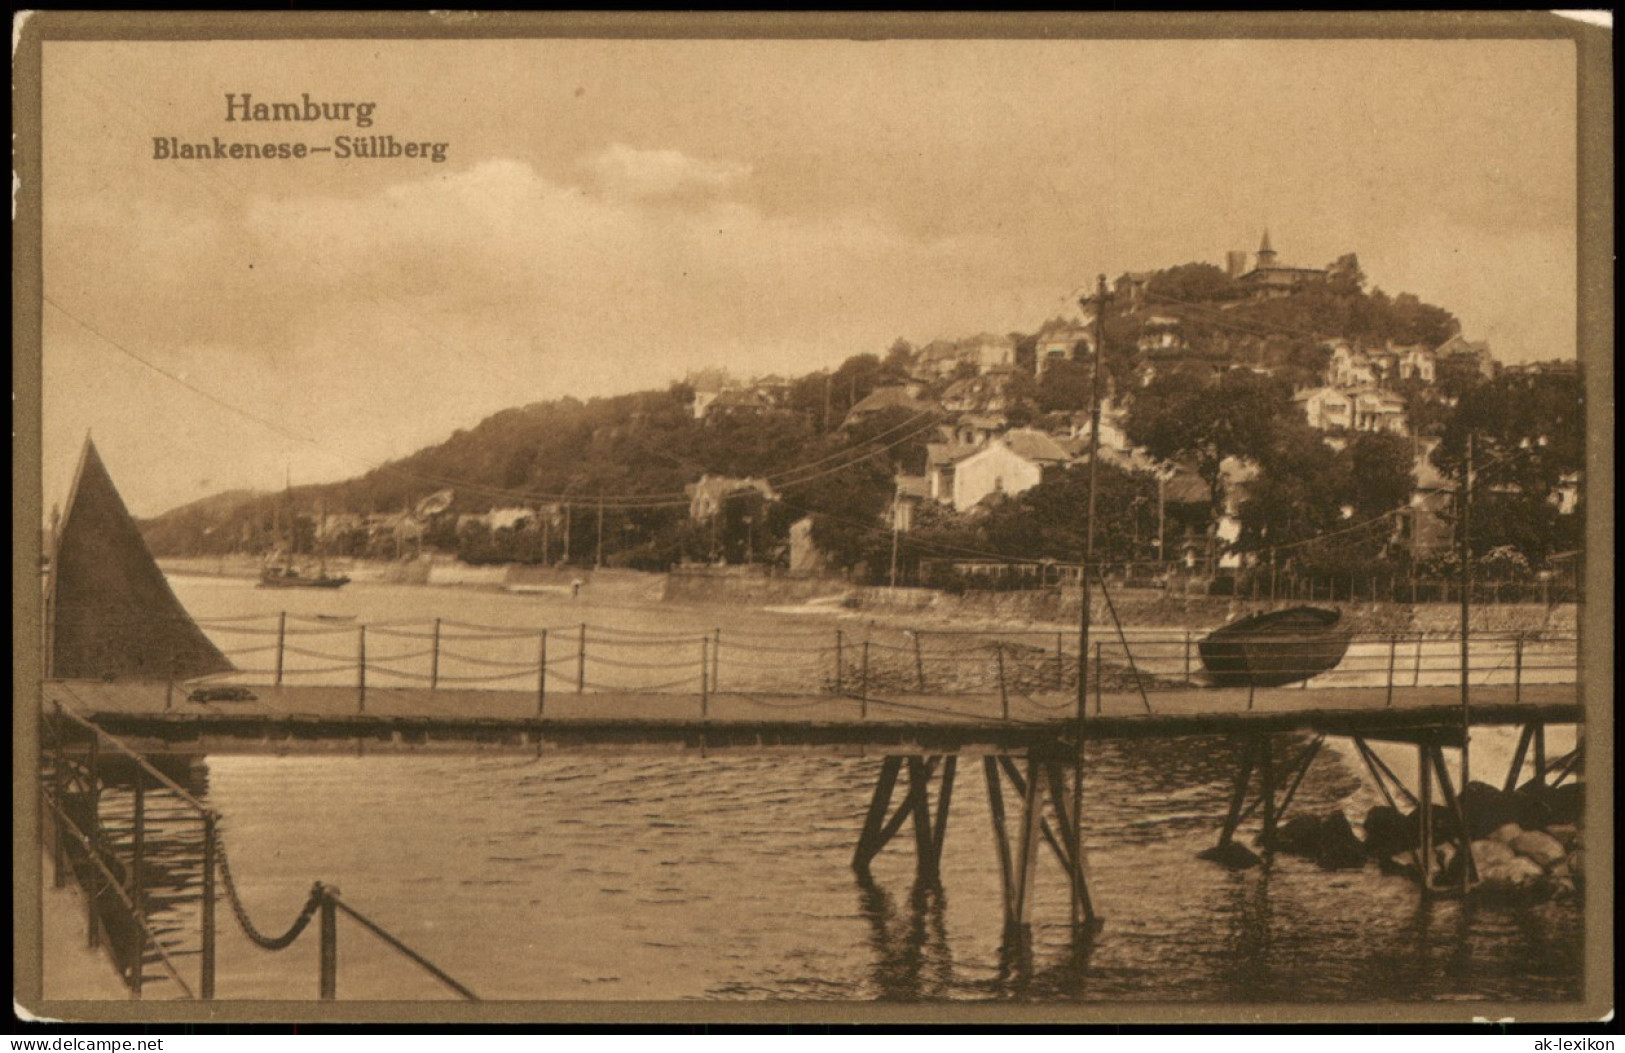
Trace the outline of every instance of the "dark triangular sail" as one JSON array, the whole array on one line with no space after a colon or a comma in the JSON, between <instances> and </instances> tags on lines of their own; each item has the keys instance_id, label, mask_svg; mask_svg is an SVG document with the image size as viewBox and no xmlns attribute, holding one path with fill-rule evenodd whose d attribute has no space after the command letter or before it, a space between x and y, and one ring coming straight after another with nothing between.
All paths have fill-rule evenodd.
<instances>
[{"instance_id":1,"label":"dark triangular sail","mask_svg":"<svg viewBox=\"0 0 1625 1053\"><path fill-rule=\"evenodd\" d=\"M54 553L50 591L49 676L62 679L117 677L123 678L182 679L233 670L231 663L201 631L177 599L128 512L91 440L87 440Z\"/></svg>"}]
</instances>

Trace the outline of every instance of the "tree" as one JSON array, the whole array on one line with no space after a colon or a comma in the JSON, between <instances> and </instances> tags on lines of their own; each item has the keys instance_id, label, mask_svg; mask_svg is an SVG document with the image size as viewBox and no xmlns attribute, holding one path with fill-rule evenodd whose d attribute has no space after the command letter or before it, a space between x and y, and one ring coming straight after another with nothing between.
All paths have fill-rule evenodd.
<instances>
[{"instance_id":1,"label":"tree","mask_svg":"<svg viewBox=\"0 0 1625 1053\"><path fill-rule=\"evenodd\" d=\"M1229 457L1259 459L1272 451L1283 423L1299 419L1286 386L1274 378L1243 370L1231 370L1210 381L1191 371L1177 371L1158 377L1134 399L1125 425L1128 437L1160 460L1191 459L1210 491L1210 512L1215 519L1225 506L1221 465Z\"/></svg>"},{"instance_id":2,"label":"tree","mask_svg":"<svg viewBox=\"0 0 1625 1053\"><path fill-rule=\"evenodd\" d=\"M1560 515L1553 498L1567 479L1580 475L1585 464L1581 377L1577 375L1510 374L1476 385L1462 397L1444 428L1443 437L1431 456L1434 465L1460 485L1465 475L1468 436L1474 437L1474 509L1471 537L1473 551L1480 554L1503 545L1513 546L1532 563L1542 563L1553 553L1574 547L1581 535L1578 515Z\"/></svg>"},{"instance_id":3,"label":"tree","mask_svg":"<svg viewBox=\"0 0 1625 1053\"><path fill-rule=\"evenodd\" d=\"M882 362L882 369L888 374L897 378L906 378L913 364L916 351L912 344L900 336L888 350Z\"/></svg>"},{"instance_id":4,"label":"tree","mask_svg":"<svg viewBox=\"0 0 1625 1053\"><path fill-rule=\"evenodd\" d=\"M1037 385L1037 400L1039 411L1047 413L1076 411L1089 407L1091 403L1092 379L1093 367L1092 362L1072 360L1059 360L1049 364Z\"/></svg>"},{"instance_id":5,"label":"tree","mask_svg":"<svg viewBox=\"0 0 1625 1053\"><path fill-rule=\"evenodd\" d=\"M1237 291L1236 283L1224 269L1208 263L1195 262L1175 266L1155 273L1147 282L1147 292L1154 298L1164 298L1187 303L1197 303L1235 298Z\"/></svg>"},{"instance_id":6,"label":"tree","mask_svg":"<svg viewBox=\"0 0 1625 1053\"><path fill-rule=\"evenodd\" d=\"M1327 286L1330 291L1338 295L1352 295L1362 291L1367 278L1361 269L1356 253L1342 255L1327 268Z\"/></svg>"},{"instance_id":7,"label":"tree","mask_svg":"<svg viewBox=\"0 0 1625 1053\"><path fill-rule=\"evenodd\" d=\"M1409 440L1393 434L1369 433L1358 437L1342 454L1347 466L1341 474L1346 481L1346 500L1353 508L1356 519L1365 520L1404 507L1415 487L1413 443Z\"/></svg>"}]
</instances>

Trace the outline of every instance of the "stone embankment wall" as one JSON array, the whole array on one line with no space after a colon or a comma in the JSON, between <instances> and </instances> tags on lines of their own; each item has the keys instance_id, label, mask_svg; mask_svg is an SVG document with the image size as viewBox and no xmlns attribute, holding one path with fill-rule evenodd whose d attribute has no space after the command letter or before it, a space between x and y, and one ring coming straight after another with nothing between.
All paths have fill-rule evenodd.
<instances>
[{"instance_id":1,"label":"stone embankment wall","mask_svg":"<svg viewBox=\"0 0 1625 1053\"><path fill-rule=\"evenodd\" d=\"M734 574L674 573L668 576L663 598L683 603L727 603L760 606L827 600L843 609L894 617L916 616L926 620L1007 624L1072 624L1079 618L1079 590L970 591L960 595L915 588L853 587L839 580L780 578ZM1272 605L1222 597L1169 595L1157 590L1114 589L1110 600L1123 624L1142 627L1214 628ZM1452 631L1459 626L1459 607L1453 604L1400 605L1384 603L1336 603L1355 632ZM1475 606L1471 626L1480 631L1574 632L1578 623L1575 605L1504 604ZM1098 625L1111 622L1112 608L1097 589L1092 599L1092 618Z\"/></svg>"},{"instance_id":2,"label":"stone embankment wall","mask_svg":"<svg viewBox=\"0 0 1625 1053\"><path fill-rule=\"evenodd\" d=\"M852 595L854 590L843 581L814 578L769 577L756 575L699 573L673 571L667 575L661 598L669 602L688 604L717 603L757 606L804 603L821 599L835 599Z\"/></svg>"},{"instance_id":3,"label":"stone embankment wall","mask_svg":"<svg viewBox=\"0 0 1625 1053\"><path fill-rule=\"evenodd\" d=\"M1079 616L1079 591L968 592L960 596L937 594L934 602L924 603L911 594L894 604L884 588L855 590L847 605L880 613L900 613L911 610L953 620L980 620L1013 623L1038 622L1072 624ZM1092 597L1091 618L1097 625L1111 622L1113 608L1123 624L1142 627L1216 628L1246 615L1272 609L1272 604L1204 596L1170 596L1160 591L1113 589L1110 605L1097 589ZM1346 623L1357 632L1455 631L1460 625L1460 608L1453 604L1435 604L1343 603L1327 605L1343 610ZM1576 605L1505 604L1475 606L1471 613L1472 628L1479 631L1574 632L1578 623ZM1275 609L1294 605L1278 602ZM898 590L912 594L926 590Z\"/></svg>"}]
</instances>

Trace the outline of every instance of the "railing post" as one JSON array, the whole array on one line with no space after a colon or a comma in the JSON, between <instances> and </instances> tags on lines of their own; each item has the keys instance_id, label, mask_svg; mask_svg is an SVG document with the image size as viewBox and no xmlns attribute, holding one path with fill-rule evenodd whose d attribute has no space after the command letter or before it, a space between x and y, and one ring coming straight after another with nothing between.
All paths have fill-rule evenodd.
<instances>
[{"instance_id":1,"label":"railing post","mask_svg":"<svg viewBox=\"0 0 1625 1053\"><path fill-rule=\"evenodd\" d=\"M721 629L717 626L714 630L714 639L711 654L711 679L710 688L713 693L717 693L720 676Z\"/></svg>"},{"instance_id":2,"label":"railing post","mask_svg":"<svg viewBox=\"0 0 1625 1053\"><path fill-rule=\"evenodd\" d=\"M586 633L587 627L585 622L579 624L578 637L578 644L577 665L578 669L577 684L577 694L584 693L585 679L585 667Z\"/></svg>"},{"instance_id":3,"label":"railing post","mask_svg":"<svg viewBox=\"0 0 1625 1053\"><path fill-rule=\"evenodd\" d=\"M1386 696L1385 705L1392 707L1393 702L1394 682L1397 654L1397 634L1390 634L1389 645L1389 656L1386 683Z\"/></svg>"},{"instance_id":4,"label":"railing post","mask_svg":"<svg viewBox=\"0 0 1625 1053\"><path fill-rule=\"evenodd\" d=\"M1055 634L1056 656L1055 666L1056 674L1056 691L1064 688L1064 665L1063 636L1059 632Z\"/></svg>"},{"instance_id":5,"label":"railing post","mask_svg":"<svg viewBox=\"0 0 1625 1053\"><path fill-rule=\"evenodd\" d=\"M275 666L275 675L274 684L279 687L283 682L286 639L286 622L287 616L286 611L279 612L278 621Z\"/></svg>"},{"instance_id":6,"label":"railing post","mask_svg":"<svg viewBox=\"0 0 1625 1053\"><path fill-rule=\"evenodd\" d=\"M358 627L358 712L365 712L366 688L366 626L363 624Z\"/></svg>"},{"instance_id":7,"label":"railing post","mask_svg":"<svg viewBox=\"0 0 1625 1053\"><path fill-rule=\"evenodd\" d=\"M543 629L539 636L538 666L537 705L537 717L541 718L544 713L546 693L547 651L547 630Z\"/></svg>"},{"instance_id":8,"label":"railing post","mask_svg":"<svg viewBox=\"0 0 1625 1053\"><path fill-rule=\"evenodd\" d=\"M336 890L323 886L320 893L319 919L320 923L319 939L320 943L319 957L319 999L333 1001L336 997L336 984L338 963L335 896Z\"/></svg>"},{"instance_id":9,"label":"railing post","mask_svg":"<svg viewBox=\"0 0 1625 1053\"><path fill-rule=\"evenodd\" d=\"M55 888L62 888L66 884L64 842L63 816L67 779L65 749L65 723L60 702L55 704L55 759L53 779L54 787L54 801L51 809L54 835L53 842L53 880Z\"/></svg>"},{"instance_id":10,"label":"railing post","mask_svg":"<svg viewBox=\"0 0 1625 1053\"><path fill-rule=\"evenodd\" d=\"M1102 665L1103 643L1098 640L1095 645L1094 663L1093 667L1096 705L1096 714L1101 715L1103 704L1103 680Z\"/></svg>"},{"instance_id":11,"label":"railing post","mask_svg":"<svg viewBox=\"0 0 1625 1053\"><path fill-rule=\"evenodd\" d=\"M866 638L862 644L860 675L860 717L866 719L868 710L867 701L869 677L869 661L870 641Z\"/></svg>"},{"instance_id":12,"label":"railing post","mask_svg":"<svg viewBox=\"0 0 1625 1053\"><path fill-rule=\"evenodd\" d=\"M203 874L202 879L202 931L200 995L203 1000L213 1000L215 992L216 933L215 916L216 816L212 811L204 814Z\"/></svg>"},{"instance_id":13,"label":"railing post","mask_svg":"<svg viewBox=\"0 0 1625 1053\"><path fill-rule=\"evenodd\" d=\"M701 702L701 717L703 723L708 718L709 684L710 662L709 649L710 639L708 635L702 635L701 640L700 670Z\"/></svg>"},{"instance_id":14,"label":"railing post","mask_svg":"<svg viewBox=\"0 0 1625 1053\"><path fill-rule=\"evenodd\" d=\"M438 617L434 619L431 649L430 691L436 690L438 686L438 681L440 658L442 620Z\"/></svg>"},{"instance_id":15,"label":"railing post","mask_svg":"<svg viewBox=\"0 0 1625 1053\"><path fill-rule=\"evenodd\" d=\"M1514 702L1521 702L1521 695L1524 642L1524 633L1520 630L1515 637L1514 674L1515 678L1514 689Z\"/></svg>"},{"instance_id":16,"label":"railing post","mask_svg":"<svg viewBox=\"0 0 1625 1053\"><path fill-rule=\"evenodd\" d=\"M835 633L835 686L837 695L844 695L844 684L843 680L844 672L844 639L842 630L837 629Z\"/></svg>"},{"instance_id":17,"label":"railing post","mask_svg":"<svg viewBox=\"0 0 1625 1053\"><path fill-rule=\"evenodd\" d=\"M1184 679L1188 682L1191 677L1191 658L1192 636L1191 632L1187 631L1183 634L1183 651Z\"/></svg>"},{"instance_id":18,"label":"railing post","mask_svg":"<svg viewBox=\"0 0 1625 1053\"><path fill-rule=\"evenodd\" d=\"M912 632L918 691L923 693L926 688L923 665L923 659L921 635L919 631Z\"/></svg>"},{"instance_id":19,"label":"railing post","mask_svg":"<svg viewBox=\"0 0 1625 1053\"><path fill-rule=\"evenodd\" d=\"M1010 708L1005 674L1004 651L1004 645L1002 641L997 641L995 645L998 681L1001 705L1002 719L1006 721L1010 720Z\"/></svg>"},{"instance_id":20,"label":"railing post","mask_svg":"<svg viewBox=\"0 0 1625 1053\"><path fill-rule=\"evenodd\" d=\"M132 850L129 879L131 909L134 922L130 938L132 945L130 979L133 994L140 999L143 985L143 956L145 948L143 870L145 830L145 773L137 766L135 774L133 813Z\"/></svg>"},{"instance_id":21,"label":"railing post","mask_svg":"<svg viewBox=\"0 0 1625 1053\"><path fill-rule=\"evenodd\" d=\"M99 767L99 733L92 728L88 757L89 801L90 805L87 844L90 865L87 869L87 877L89 884L87 891L87 941L90 948L100 947L100 933L98 909L100 878L100 867L96 864L100 858L100 827L99 806L100 790Z\"/></svg>"}]
</instances>

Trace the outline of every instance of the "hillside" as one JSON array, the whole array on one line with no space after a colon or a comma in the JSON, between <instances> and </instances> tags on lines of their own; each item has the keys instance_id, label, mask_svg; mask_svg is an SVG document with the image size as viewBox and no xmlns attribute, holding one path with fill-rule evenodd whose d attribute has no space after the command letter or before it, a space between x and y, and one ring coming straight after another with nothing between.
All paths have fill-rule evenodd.
<instances>
[{"instance_id":1,"label":"hillside","mask_svg":"<svg viewBox=\"0 0 1625 1053\"><path fill-rule=\"evenodd\" d=\"M1029 426L1070 442L1089 397L1089 349L1096 332L1086 304L1082 318L1049 320L1032 333L989 334L916 346L900 339L883 355L853 355L834 371L742 382L714 370L658 389L584 401L566 398L503 410L439 443L344 482L296 488L291 495L234 491L177 508L142 525L152 551L163 556L269 551L287 532L280 515L291 505L300 549L389 559L433 548L471 560L557 561L592 562L600 555L609 563L661 569L683 559L785 560L790 523L815 513L815 538L845 566L864 558L901 474L919 478L927 469L927 443L958 442L956 420L982 428L980 443L1012 426ZM1291 391L1329 383L1334 347L1387 387L1423 429L1439 430L1461 390L1480 380L1488 350L1461 341L1455 317L1410 295L1370 290L1352 254L1319 269L1269 267L1243 274L1198 262L1118 278L1104 320L1108 394L1131 421L1136 400L1161 392L1176 376L1208 385L1235 368L1266 376L1259 413L1302 421ZM719 483L723 514L717 522L690 515L691 487L704 476L767 480L753 500L735 483ZM1441 357L1438 382L1381 373L1402 353L1429 355L1447 345L1480 350ZM413 514L430 495L448 492L446 506L431 515ZM890 386L894 397L877 402L870 394Z\"/></svg>"}]
</instances>

